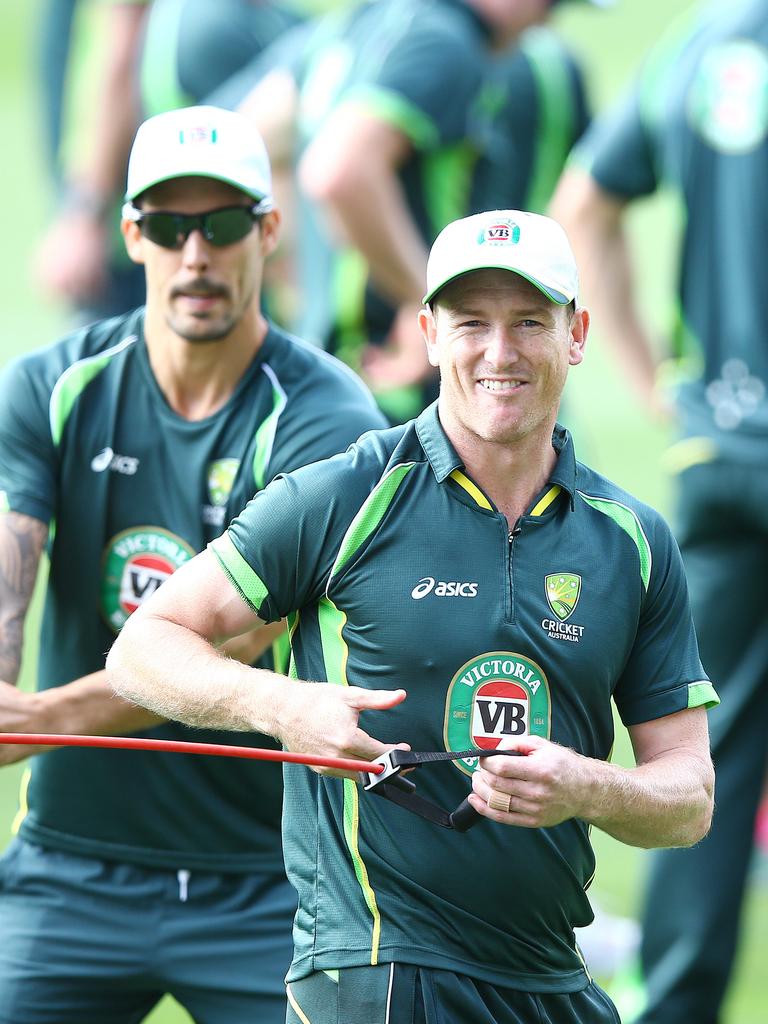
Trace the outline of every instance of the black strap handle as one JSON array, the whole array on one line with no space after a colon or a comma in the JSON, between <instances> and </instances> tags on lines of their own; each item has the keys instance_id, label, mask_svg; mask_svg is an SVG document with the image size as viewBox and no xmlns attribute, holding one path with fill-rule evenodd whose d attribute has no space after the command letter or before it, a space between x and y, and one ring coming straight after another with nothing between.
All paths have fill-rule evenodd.
<instances>
[{"instance_id":1,"label":"black strap handle","mask_svg":"<svg viewBox=\"0 0 768 1024\"><path fill-rule=\"evenodd\" d=\"M448 812L434 803L418 795L414 782L396 773L368 790L439 826L464 833L480 821L482 816L476 812L466 797L453 812ZM394 749L388 752L392 765L398 768L413 768L432 763L500 755L507 756L526 756L517 750L472 748L464 751L419 752Z\"/></svg>"}]
</instances>

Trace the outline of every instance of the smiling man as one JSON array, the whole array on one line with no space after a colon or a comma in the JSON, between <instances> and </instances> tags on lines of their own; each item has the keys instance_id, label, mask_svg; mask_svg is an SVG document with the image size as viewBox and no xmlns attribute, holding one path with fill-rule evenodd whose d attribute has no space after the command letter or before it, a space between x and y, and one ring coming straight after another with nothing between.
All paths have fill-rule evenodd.
<instances>
[{"instance_id":1,"label":"smiling man","mask_svg":"<svg viewBox=\"0 0 768 1024\"><path fill-rule=\"evenodd\" d=\"M361 792L353 778L317 777L300 765L285 766L284 849L289 876L300 894L288 988L290 1024L467 1024L527 1024L538 1019L560 1024L616 1024L616 1011L588 974L573 934L593 917L585 891L595 871L588 830L594 825L627 843L643 847L689 845L706 833L711 817L713 784L705 707L718 701L698 659L679 555L661 516L575 460L572 439L555 421L568 369L582 361L589 315L577 305L577 273L565 233L547 217L498 210L453 222L438 236L430 254L421 324L430 362L441 370L440 400L409 424L363 437L345 454L286 476L259 494L211 547L188 564L133 617L112 649L108 664L118 692L173 718L230 729L259 728L295 751L373 758L397 743L421 751L512 748L521 757L464 757L424 780L424 796L450 808L466 797L481 821L470 837L438 832L433 824ZM295 671L290 679L225 660L211 643L288 615ZM607 763L613 743L612 696L631 735L637 765L629 769Z\"/></svg>"},{"instance_id":2,"label":"smiling man","mask_svg":"<svg viewBox=\"0 0 768 1024\"><path fill-rule=\"evenodd\" d=\"M180 566L208 544L255 493L278 474L343 450L365 430L385 423L365 388L344 365L278 330L260 312L263 264L276 245L281 218L272 201L270 168L262 141L248 121L228 111L200 106L152 118L140 128L132 150L122 228L129 256L145 269L147 307L93 325L10 365L0 381L0 723L2 731L91 734L150 730L153 736L190 739L189 731L115 698L104 677L104 654L131 613ZM247 762L93 750L58 750L35 756L17 825L19 834L0 863L0 1023L135 1024L169 991L202 1024L284 1021L284 972L290 959L290 927L296 899L283 871L280 840L281 776L276 764L263 770ZM39 659L39 693L17 691L23 623L45 540L51 561ZM275 630L229 644L228 655L250 662L270 647ZM30 748L0 746L0 764L25 757Z\"/></svg>"}]
</instances>

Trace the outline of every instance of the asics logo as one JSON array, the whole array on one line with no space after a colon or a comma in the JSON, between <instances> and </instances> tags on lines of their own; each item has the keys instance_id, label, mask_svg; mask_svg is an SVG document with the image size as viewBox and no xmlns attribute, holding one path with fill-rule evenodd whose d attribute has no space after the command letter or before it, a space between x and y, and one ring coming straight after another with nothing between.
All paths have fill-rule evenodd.
<instances>
[{"instance_id":1,"label":"asics logo","mask_svg":"<svg viewBox=\"0 0 768 1024\"><path fill-rule=\"evenodd\" d=\"M94 472L99 473L109 470L125 475L134 475L137 471L139 464L138 458L117 454L108 445L91 460L90 467Z\"/></svg>"},{"instance_id":2,"label":"asics logo","mask_svg":"<svg viewBox=\"0 0 768 1024\"><path fill-rule=\"evenodd\" d=\"M411 597L415 600L420 600L431 594L437 597L454 597L475 598L478 593L478 582L439 581L429 576L420 579L411 592Z\"/></svg>"}]
</instances>

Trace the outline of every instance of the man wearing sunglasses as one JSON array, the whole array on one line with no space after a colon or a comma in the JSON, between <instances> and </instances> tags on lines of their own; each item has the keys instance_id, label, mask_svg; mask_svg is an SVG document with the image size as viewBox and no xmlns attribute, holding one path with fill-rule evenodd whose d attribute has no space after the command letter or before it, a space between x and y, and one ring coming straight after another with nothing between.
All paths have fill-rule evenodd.
<instances>
[{"instance_id":1,"label":"man wearing sunglasses","mask_svg":"<svg viewBox=\"0 0 768 1024\"><path fill-rule=\"evenodd\" d=\"M141 125L132 149L122 230L130 257L145 268L147 307L94 324L10 365L0 383L0 731L95 734L151 732L154 737L189 738L188 730L114 698L103 677L104 654L129 615L180 566L220 534L232 517L275 476L342 451L363 432L384 423L365 387L344 365L275 328L260 311L263 263L277 244L281 217L273 205L269 163L261 138L240 114L199 106L157 116ZM16 826L18 835L0 862L0 1023L127 1024L141 1020L169 992L201 1023L224 1024L250 1020L273 1024L284 1021L284 975L290 959L294 895L284 876L280 843L281 773L278 765L254 766L251 762L126 751L36 750ZM50 565L35 695L17 691L22 628L42 551L47 543ZM226 649L239 660L281 667L278 631L261 642L249 637ZM0 764L21 759L30 748L0 746ZM196 740L222 740L222 734L193 732ZM263 736L244 735L239 742L263 746Z\"/></svg>"}]
</instances>

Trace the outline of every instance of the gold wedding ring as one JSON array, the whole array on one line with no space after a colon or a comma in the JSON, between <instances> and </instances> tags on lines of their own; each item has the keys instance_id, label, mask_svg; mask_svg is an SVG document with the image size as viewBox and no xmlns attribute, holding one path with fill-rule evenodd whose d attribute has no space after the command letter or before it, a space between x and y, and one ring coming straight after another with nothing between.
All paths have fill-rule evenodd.
<instances>
[{"instance_id":1,"label":"gold wedding ring","mask_svg":"<svg viewBox=\"0 0 768 1024\"><path fill-rule=\"evenodd\" d=\"M509 813L511 808L512 795L503 793L493 788L487 802L490 808L501 812Z\"/></svg>"}]
</instances>

